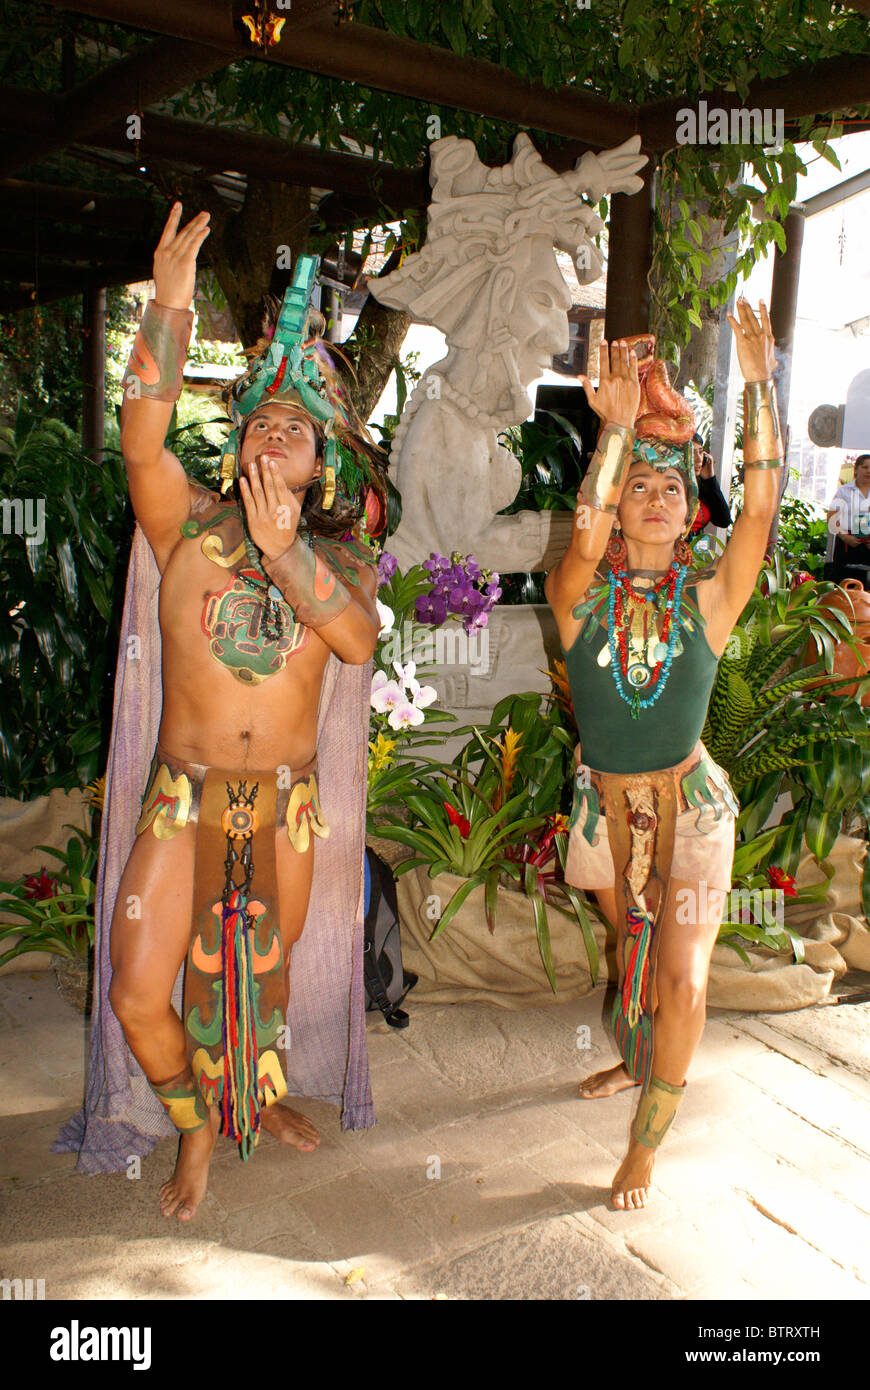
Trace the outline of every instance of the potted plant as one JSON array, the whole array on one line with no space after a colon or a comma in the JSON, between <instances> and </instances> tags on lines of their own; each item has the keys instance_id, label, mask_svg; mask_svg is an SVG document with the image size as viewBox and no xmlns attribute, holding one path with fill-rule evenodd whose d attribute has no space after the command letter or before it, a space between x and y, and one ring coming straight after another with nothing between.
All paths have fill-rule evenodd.
<instances>
[{"instance_id":1,"label":"potted plant","mask_svg":"<svg viewBox=\"0 0 870 1390\"><path fill-rule=\"evenodd\" d=\"M408 820L393 812L378 816L377 835L400 842L412 855L394 867L396 877L416 871L421 894L428 897L434 879L448 874L449 901L440 913L430 939L434 940L446 930L475 888L483 889L483 915L488 931L495 931L499 906L506 892L526 897L544 971L555 994L556 980L550 944L548 905L567 912L581 931L593 982L597 981L600 958L590 916L601 916L556 870L556 858L563 870L567 842L566 819L560 807L566 792L565 762L574 741L562 726L553 700L531 693L510 697L497 706L490 726L458 730L470 737L451 765L443 766L434 759L420 760L392 784Z\"/></svg>"}]
</instances>

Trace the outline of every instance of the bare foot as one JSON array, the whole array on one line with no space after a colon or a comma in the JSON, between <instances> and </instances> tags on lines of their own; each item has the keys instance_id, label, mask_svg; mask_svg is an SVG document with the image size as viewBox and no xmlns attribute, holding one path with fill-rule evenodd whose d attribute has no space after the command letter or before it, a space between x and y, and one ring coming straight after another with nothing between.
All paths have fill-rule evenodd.
<instances>
[{"instance_id":1,"label":"bare foot","mask_svg":"<svg viewBox=\"0 0 870 1390\"><path fill-rule=\"evenodd\" d=\"M644 1145L632 1140L625 1158L613 1180L611 1196L613 1207L620 1210L637 1208L645 1206L655 1158L655 1151Z\"/></svg>"},{"instance_id":2,"label":"bare foot","mask_svg":"<svg viewBox=\"0 0 870 1390\"><path fill-rule=\"evenodd\" d=\"M179 1221L186 1222L191 1220L206 1193L208 1171L211 1156L220 1124L220 1110L216 1107L209 1107L209 1121L198 1130L181 1136L177 1161L173 1177L161 1186L159 1196L161 1209L165 1217L175 1215Z\"/></svg>"},{"instance_id":3,"label":"bare foot","mask_svg":"<svg viewBox=\"0 0 870 1390\"><path fill-rule=\"evenodd\" d=\"M261 1127L281 1142L305 1152L311 1151L320 1144L319 1132L310 1120L301 1113L277 1103L262 1109L260 1117Z\"/></svg>"},{"instance_id":4,"label":"bare foot","mask_svg":"<svg viewBox=\"0 0 870 1390\"><path fill-rule=\"evenodd\" d=\"M578 1093L582 1099L604 1098L623 1090L640 1084L629 1075L623 1063L614 1067L598 1072L587 1077L580 1084Z\"/></svg>"}]
</instances>

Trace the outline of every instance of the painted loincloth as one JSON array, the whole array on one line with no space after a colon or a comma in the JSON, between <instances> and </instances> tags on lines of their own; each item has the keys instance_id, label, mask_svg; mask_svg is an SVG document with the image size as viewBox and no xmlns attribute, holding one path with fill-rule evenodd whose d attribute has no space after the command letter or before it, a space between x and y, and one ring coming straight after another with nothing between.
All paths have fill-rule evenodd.
<instances>
[{"instance_id":1,"label":"painted loincloth","mask_svg":"<svg viewBox=\"0 0 870 1390\"><path fill-rule=\"evenodd\" d=\"M259 1133L261 1108L275 1102L288 1091L280 1055L284 1048L287 984L281 935L275 841L277 827L284 827L294 849L305 854L314 835L324 838L330 833L320 810L315 759L302 768L240 772L185 762L157 747L135 834L151 833L165 841L195 823L196 836L191 935L184 980L183 1015L188 1059L203 1099L223 1112L222 1132L238 1142L242 1158L249 1158Z\"/></svg>"},{"instance_id":2,"label":"painted loincloth","mask_svg":"<svg viewBox=\"0 0 870 1390\"><path fill-rule=\"evenodd\" d=\"M612 774L583 766L578 745L566 873L567 881L585 890L615 887L617 907L617 953L621 979L611 1018L615 1037L630 1075L646 1086L652 1065L654 984L658 944L657 934L671 877L723 892L728 892L734 840L734 820L739 808L726 775L699 741L692 753L671 768L635 774Z\"/></svg>"}]
</instances>

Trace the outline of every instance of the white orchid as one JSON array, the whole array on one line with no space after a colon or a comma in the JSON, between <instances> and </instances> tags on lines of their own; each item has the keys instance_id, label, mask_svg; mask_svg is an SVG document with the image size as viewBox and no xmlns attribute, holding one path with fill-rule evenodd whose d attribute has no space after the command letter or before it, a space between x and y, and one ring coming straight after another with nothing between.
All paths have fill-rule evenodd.
<instances>
[{"instance_id":1,"label":"white orchid","mask_svg":"<svg viewBox=\"0 0 870 1390\"><path fill-rule=\"evenodd\" d=\"M416 664L412 661L403 666L400 662L393 662L393 668L403 687L411 696L411 703L418 709L423 709L432 703L437 697L437 691L432 686L421 686L416 679Z\"/></svg>"},{"instance_id":2,"label":"white orchid","mask_svg":"<svg viewBox=\"0 0 870 1390\"><path fill-rule=\"evenodd\" d=\"M378 635L379 640L383 638L394 629L395 618L394 613L387 605L383 603L376 597L375 601L379 618L381 624Z\"/></svg>"},{"instance_id":3,"label":"white orchid","mask_svg":"<svg viewBox=\"0 0 870 1390\"><path fill-rule=\"evenodd\" d=\"M389 681L384 671L376 671L372 679L370 702L373 709L379 714L386 714L397 706L406 703L406 695L404 689L398 685L396 681Z\"/></svg>"},{"instance_id":4,"label":"white orchid","mask_svg":"<svg viewBox=\"0 0 870 1390\"><path fill-rule=\"evenodd\" d=\"M391 728L397 731L408 727L420 725L424 722L424 715L421 708L406 699L401 703L395 705L389 714L388 722Z\"/></svg>"}]
</instances>

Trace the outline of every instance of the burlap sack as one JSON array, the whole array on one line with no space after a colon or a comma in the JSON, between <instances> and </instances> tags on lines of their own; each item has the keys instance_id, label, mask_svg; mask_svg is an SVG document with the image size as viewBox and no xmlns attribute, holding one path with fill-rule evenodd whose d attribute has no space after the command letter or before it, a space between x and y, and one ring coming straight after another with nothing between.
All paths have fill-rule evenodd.
<instances>
[{"instance_id":1,"label":"burlap sack","mask_svg":"<svg viewBox=\"0 0 870 1390\"><path fill-rule=\"evenodd\" d=\"M867 848L867 841L841 833L837 839L827 862L834 871L824 904L801 907L786 903L786 920L808 939L828 943L837 950L846 968L870 972L870 934L861 903L861 879ZM798 886L818 881L822 872L808 852L801 860L796 876Z\"/></svg>"},{"instance_id":2,"label":"burlap sack","mask_svg":"<svg viewBox=\"0 0 870 1390\"><path fill-rule=\"evenodd\" d=\"M47 795L30 801L20 801L6 797L0 798L0 880L13 881L23 874L38 873L44 867L50 875L58 862L34 846L42 844L64 849L72 833L67 827L71 825L84 830L90 826L90 808L81 789L66 792L56 789ZM44 952L29 952L0 967L0 975L17 971L50 969L51 956ZM0 949L5 950L13 945L15 938L3 938ZM0 921L10 922L16 920L0 910Z\"/></svg>"},{"instance_id":3,"label":"burlap sack","mask_svg":"<svg viewBox=\"0 0 870 1390\"><path fill-rule=\"evenodd\" d=\"M443 908L463 879L445 873L432 880L423 869L414 869L398 879L398 891L404 964L420 976L413 997L440 1004L481 999L506 1008L519 1008L582 997L593 989L582 937L573 917L555 907L547 907L558 995L554 997L541 964L531 905L522 894L500 889L495 934L489 934L484 917L482 888L474 889L437 941L429 939ZM796 907L786 900L786 921L804 937L805 962L797 966L790 957L761 950L748 950L749 966L728 946L716 946L712 956L707 999L709 1006L758 1012L786 1012L817 1003L827 995L834 980L850 969L870 970L870 934L860 908L860 877L867 843L841 834L829 860L835 871L825 903ZM598 984L616 980L612 934L592 918L602 960ZM822 872L808 853L796 874L798 884L818 882Z\"/></svg>"},{"instance_id":4,"label":"burlap sack","mask_svg":"<svg viewBox=\"0 0 870 1390\"><path fill-rule=\"evenodd\" d=\"M474 889L437 941L429 941L439 916L464 879L448 873L432 878L420 867L401 876L396 884L402 934L403 966L420 976L411 998L438 1004L483 1000L511 1010L581 997L593 990L581 932L574 918L550 905L547 911L558 995L554 996L541 962L531 904L524 894L499 888L495 932L490 935L485 920L483 887ZM601 958L599 984L606 982L608 966L603 956L608 943L612 954L612 934L606 943L605 927L592 918Z\"/></svg>"}]
</instances>

